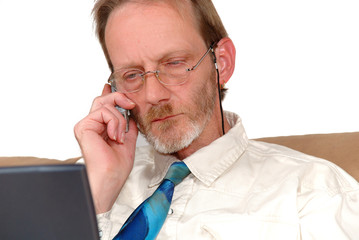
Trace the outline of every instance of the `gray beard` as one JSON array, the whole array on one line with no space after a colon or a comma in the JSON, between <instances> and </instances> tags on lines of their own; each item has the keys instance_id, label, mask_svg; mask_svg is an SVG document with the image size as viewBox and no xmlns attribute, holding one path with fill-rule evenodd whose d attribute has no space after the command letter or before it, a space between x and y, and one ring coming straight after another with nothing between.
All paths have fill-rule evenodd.
<instances>
[{"instance_id":1,"label":"gray beard","mask_svg":"<svg viewBox=\"0 0 359 240\"><path fill-rule=\"evenodd\" d=\"M203 130L206 124L200 125L200 123L196 122L191 122L190 125L190 130L188 131L178 139L176 138L168 139L167 141L163 142L161 141L159 137L154 137L150 131L147 136L144 136L147 140L154 148L157 151L164 154L172 154L177 152L189 146L193 141L199 137ZM205 122L208 122L208 118L207 121Z\"/></svg>"}]
</instances>

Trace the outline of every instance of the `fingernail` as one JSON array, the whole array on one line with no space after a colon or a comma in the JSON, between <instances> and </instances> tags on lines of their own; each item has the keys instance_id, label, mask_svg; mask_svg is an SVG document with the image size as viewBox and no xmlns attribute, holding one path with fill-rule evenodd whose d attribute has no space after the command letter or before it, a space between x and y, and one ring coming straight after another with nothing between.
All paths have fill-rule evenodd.
<instances>
[{"instance_id":1,"label":"fingernail","mask_svg":"<svg viewBox=\"0 0 359 240\"><path fill-rule=\"evenodd\" d=\"M127 98L127 101L132 105L136 104L131 100L132 99Z\"/></svg>"},{"instance_id":2,"label":"fingernail","mask_svg":"<svg viewBox=\"0 0 359 240\"><path fill-rule=\"evenodd\" d=\"M125 134L126 133L122 132L120 142L123 143L125 142Z\"/></svg>"}]
</instances>

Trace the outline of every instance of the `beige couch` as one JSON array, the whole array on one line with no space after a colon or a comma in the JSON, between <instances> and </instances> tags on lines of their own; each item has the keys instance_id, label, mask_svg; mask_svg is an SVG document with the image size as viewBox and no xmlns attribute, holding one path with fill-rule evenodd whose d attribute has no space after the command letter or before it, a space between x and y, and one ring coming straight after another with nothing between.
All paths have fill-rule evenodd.
<instances>
[{"instance_id":1,"label":"beige couch","mask_svg":"<svg viewBox=\"0 0 359 240\"><path fill-rule=\"evenodd\" d=\"M282 145L307 154L326 159L338 165L359 181L359 132L353 132L349 133L316 134L295 136L274 137L257 139L257 140Z\"/></svg>"},{"instance_id":2,"label":"beige couch","mask_svg":"<svg viewBox=\"0 0 359 240\"><path fill-rule=\"evenodd\" d=\"M352 175L355 179L359 181L359 132L354 132L352 133L315 134L309 135L274 137L257 139L255 140L283 145L296 150L318 157L326 159L335 163ZM0 166L36 165L41 164L69 164L74 163L80 158L74 158L63 161L52 159L48 159L32 157L0 157Z\"/></svg>"}]
</instances>

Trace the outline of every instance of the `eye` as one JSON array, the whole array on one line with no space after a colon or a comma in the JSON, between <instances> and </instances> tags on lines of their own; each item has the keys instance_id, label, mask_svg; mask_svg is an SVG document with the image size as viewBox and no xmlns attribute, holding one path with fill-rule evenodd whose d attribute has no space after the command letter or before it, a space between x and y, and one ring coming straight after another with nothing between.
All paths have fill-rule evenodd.
<instances>
[{"instance_id":1,"label":"eye","mask_svg":"<svg viewBox=\"0 0 359 240\"><path fill-rule=\"evenodd\" d=\"M138 80L136 79L141 78L141 74L142 72L138 70L130 70L132 71L125 72L122 77L125 81L129 81Z\"/></svg>"},{"instance_id":2,"label":"eye","mask_svg":"<svg viewBox=\"0 0 359 240\"><path fill-rule=\"evenodd\" d=\"M179 60L174 60L176 61L170 61L165 63L165 66L168 68L172 68L185 66L187 64L183 61Z\"/></svg>"},{"instance_id":3,"label":"eye","mask_svg":"<svg viewBox=\"0 0 359 240\"><path fill-rule=\"evenodd\" d=\"M169 65L177 65L182 63L182 61L172 61L167 63Z\"/></svg>"}]
</instances>

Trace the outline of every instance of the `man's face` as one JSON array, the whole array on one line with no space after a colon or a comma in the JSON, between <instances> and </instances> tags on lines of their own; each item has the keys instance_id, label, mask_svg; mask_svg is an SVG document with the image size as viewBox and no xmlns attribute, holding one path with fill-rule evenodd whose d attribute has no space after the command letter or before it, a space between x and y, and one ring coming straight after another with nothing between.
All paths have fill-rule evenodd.
<instances>
[{"instance_id":1,"label":"man's face","mask_svg":"<svg viewBox=\"0 0 359 240\"><path fill-rule=\"evenodd\" d=\"M151 71L156 70L159 64L177 60L185 61L191 66L195 65L208 48L205 44L189 14L185 13L181 14L165 3L152 4L128 3L112 13L108 21L105 34L106 44L114 69L135 68L145 71ZM212 115L215 103L215 77L212 59L208 55L198 68L190 73L187 82L178 86L165 86L160 83L154 74L147 74L143 88L138 92L125 95L137 104L132 113L141 131L156 150L165 153L174 153L187 147L201 134L204 129L211 127L209 123Z\"/></svg>"}]
</instances>

